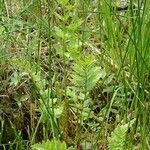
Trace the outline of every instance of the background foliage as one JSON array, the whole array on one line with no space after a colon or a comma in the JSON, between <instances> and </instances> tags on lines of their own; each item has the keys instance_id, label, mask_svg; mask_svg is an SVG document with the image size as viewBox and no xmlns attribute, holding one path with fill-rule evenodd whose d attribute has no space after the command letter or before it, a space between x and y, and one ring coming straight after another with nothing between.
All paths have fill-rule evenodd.
<instances>
[{"instance_id":1,"label":"background foliage","mask_svg":"<svg viewBox=\"0 0 150 150\"><path fill-rule=\"evenodd\" d=\"M150 149L150 119L149 115L150 105L150 72L149 27L150 23L149 16L150 2L145 0L118 0L114 1L98 0L58 0L54 1L48 0L0 0L0 81L1 85L0 90L0 147L4 149L45 149L43 150L56 149L64 150L71 149L83 149L87 150L92 149L96 150L103 149L117 150L130 149L136 149L143 150Z\"/></svg>"}]
</instances>

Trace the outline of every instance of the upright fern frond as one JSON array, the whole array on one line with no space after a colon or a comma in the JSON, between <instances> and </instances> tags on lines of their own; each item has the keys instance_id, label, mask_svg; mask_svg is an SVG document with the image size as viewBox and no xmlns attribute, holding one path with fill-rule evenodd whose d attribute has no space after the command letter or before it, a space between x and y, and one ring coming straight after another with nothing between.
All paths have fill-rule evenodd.
<instances>
[{"instance_id":1,"label":"upright fern frond","mask_svg":"<svg viewBox=\"0 0 150 150\"><path fill-rule=\"evenodd\" d=\"M108 138L109 142L109 149L112 150L124 150L125 143L127 135L126 137L126 135L129 128L131 127L135 120L133 118L133 120L126 124L122 125L118 125L111 134L111 137Z\"/></svg>"},{"instance_id":2,"label":"upright fern frond","mask_svg":"<svg viewBox=\"0 0 150 150\"><path fill-rule=\"evenodd\" d=\"M87 56L83 58L82 58L76 62L76 63L73 67L73 71L72 78L71 80L74 85L82 90L82 92L86 93L92 90L93 88L96 84L100 78L104 78L106 73L105 74L105 70L100 67L95 66L95 59L92 55L88 55L90 56Z\"/></svg>"}]
</instances>

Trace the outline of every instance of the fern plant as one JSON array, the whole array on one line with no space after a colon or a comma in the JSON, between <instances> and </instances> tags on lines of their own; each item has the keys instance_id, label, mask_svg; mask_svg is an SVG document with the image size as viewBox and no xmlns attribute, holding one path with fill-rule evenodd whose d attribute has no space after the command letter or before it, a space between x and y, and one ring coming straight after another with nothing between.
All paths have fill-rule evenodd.
<instances>
[{"instance_id":1,"label":"fern plant","mask_svg":"<svg viewBox=\"0 0 150 150\"><path fill-rule=\"evenodd\" d=\"M22 72L26 75L28 75L32 82L34 86L34 90L36 91L37 95L39 95L39 100L40 106L37 110L41 112L42 121L48 123L49 125L52 129L54 133L54 134L58 136L59 132L59 130L57 126L56 119L57 118L59 117L63 110L62 105L56 107L52 105L51 98L49 102L48 97L49 95L48 90L46 87L47 82L46 81L42 75L41 71L39 69L37 72L36 67L36 65L32 65L28 60L19 58L12 58L11 60L12 66L16 68L21 72ZM57 99L53 99L55 100L52 102L56 103Z\"/></svg>"},{"instance_id":2,"label":"fern plant","mask_svg":"<svg viewBox=\"0 0 150 150\"><path fill-rule=\"evenodd\" d=\"M98 66L96 66L95 61L96 63L94 56L92 55L86 55L88 56L80 57L80 59L77 59L73 67L73 72L71 76L71 81L73 85L76 92L77 97L78 101L75 102L75 106L81 110L82 110L81 116L82 116L81 122L90 115L90 111L91 113L89 106L90 101L89 92L93 89L96 84L100 79L101 78L103 79L106 75L106 74L105 70Z\"/></svg>"},{"instance_id":3,"label":"fern plant","mask_svg":"<svg viewBox=\"0 0 150 150\"><path fill-rule=\"evenodd\" d=\"M93 55L88 55L83 58L82 56L80 60L78 59L74 65L73 68L73 73L71 77L73 78L71 80L74 85L81 90L82 90L83 93L87 93L93 89L93 88L99 80L100 78L104 78L106 74L105 70L100 67L97 67L95 64L96 61Z\"/></svg>"},{"instance_id":4,"label":"fern plant","mask_svg":"<svg viewBox=\"0 0 150 150\"><path fill-rule=\"evenodd\" d=\"M124 147L127 139L126 137L128 129L132 126L135 120L134 119L130 121L130 122L123 125L118 125L111 134L111 137L108 138L109 144L109 149L112 150L124 150Z\"/></svg>"},{"instance_id":5,"label":"fern plant","mask_svg":"<svg viewBox=\"0 0 150 150\"><path fill-rule=\"evenodd\" d=\"M96 66L96 61L94 56L92 55L87 55L83 57L82 56L78 57L80 59L76 59L73 68L73 72L71 76L71 81L75 89L76 93L76 95L78 95L77 101L75 104L76 109L77 107L78 118L78 122L80 122L76 130L76 142L79 142L81 138L82 125L86 123L86 121L88 121L91 111L90 107L89 106L90 102L89 93L94 87L99 80L104 78L106 74L105 70L98 66Z\"/></svg>"}]
</instances>

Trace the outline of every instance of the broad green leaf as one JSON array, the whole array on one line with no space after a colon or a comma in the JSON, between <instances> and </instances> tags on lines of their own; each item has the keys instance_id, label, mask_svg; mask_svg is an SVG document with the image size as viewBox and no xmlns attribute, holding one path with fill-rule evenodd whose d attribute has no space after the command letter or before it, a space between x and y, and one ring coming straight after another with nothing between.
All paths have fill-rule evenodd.
<instances>
[{"instance_id":1,"label":"broad green leaf","mask_svg":"<svg viewBox=\"0 0 150 150\"><path fill-rule=\"evenodd\" d=\"M64 37L64 32L63 32L61 28L60 30L60 28L55 26L54 28L55 34L59 37L63 39Z\"/></svg>"},{"instance_id":2,"label":"broad green leaf","mask_svg":"<svg viewBox=\"0 0 150 150\"><path fill-rule=\"evenodd\" d=\"M0 35L2 35L5 30L5 29L2 25L0 28Z\"/></svg>"},{"instance_id":3,"label":"broad green leaf","mask_svg":"<svg viewBox=\"0 0 150 150\"><path fill-rule=\"evenodd\" d=\"M45 143L44 141L41 143L32 145L31 148L31 150L67 150L67 146L66 146L65 142L63 142L55 140L51 141L47 140Z\"/></svg>"},{"instance_id":4,"label":"broad green leaf","mask_svg":"<svg viewBox=\"0 0 150 150\"><path fill-rule=\"evenodd\" d=\"M10 86L11 85L17 86L21 80L21 75L20 77L19 73L15 72L11 78Z\"/></svg>"},{"instance_id":5,"label":"broad green leaf","mask_svg":"<svg viewBox=\"0 0 150 150\"><path fill-rule=\"evenodd\" d=\"M68 0L57 0L57 1L60 5L64 6L70 1Z\"/></svg>"}]
</instances>

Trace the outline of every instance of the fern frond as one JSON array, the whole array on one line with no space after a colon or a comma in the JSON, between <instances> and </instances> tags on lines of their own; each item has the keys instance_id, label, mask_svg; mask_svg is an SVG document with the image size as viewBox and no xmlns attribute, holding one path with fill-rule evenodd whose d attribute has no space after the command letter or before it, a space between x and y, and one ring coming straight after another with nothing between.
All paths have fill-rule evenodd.
<instances>
[{"instance_id":1,"label":"fern frond","mask_svg":"<svg viewBox=\"0 0 150 150\"><path fill-rule=\"evenodd\" d=\"M74 85L79 88L83 90L83 92L87 92L86 93L92 90L93 88L99 80L100 78L104 78L106 74L105 70L100 67L95 66L95 59L94 57L90 55L91 56L87 56L83 58L82 58L78 61L76 63L73 67L73 74L71 75L72 79L71 80Z\"/></svg>"},{"instance_id":2,"label":"fern frond","mask_svg":"<svg viewBox=\"0 0 150 150\"><path fill-rule=\"evenodd\" d=\"M125 147L124 143L125 145L126 136L128 129L132 126L135 121L134 119L132 120L128 123L123 125L118 125L111 134L111 137L108 138L109 142L109 149L112 150L124 150L124 145Z\"/></svg>"}]
</instances>

